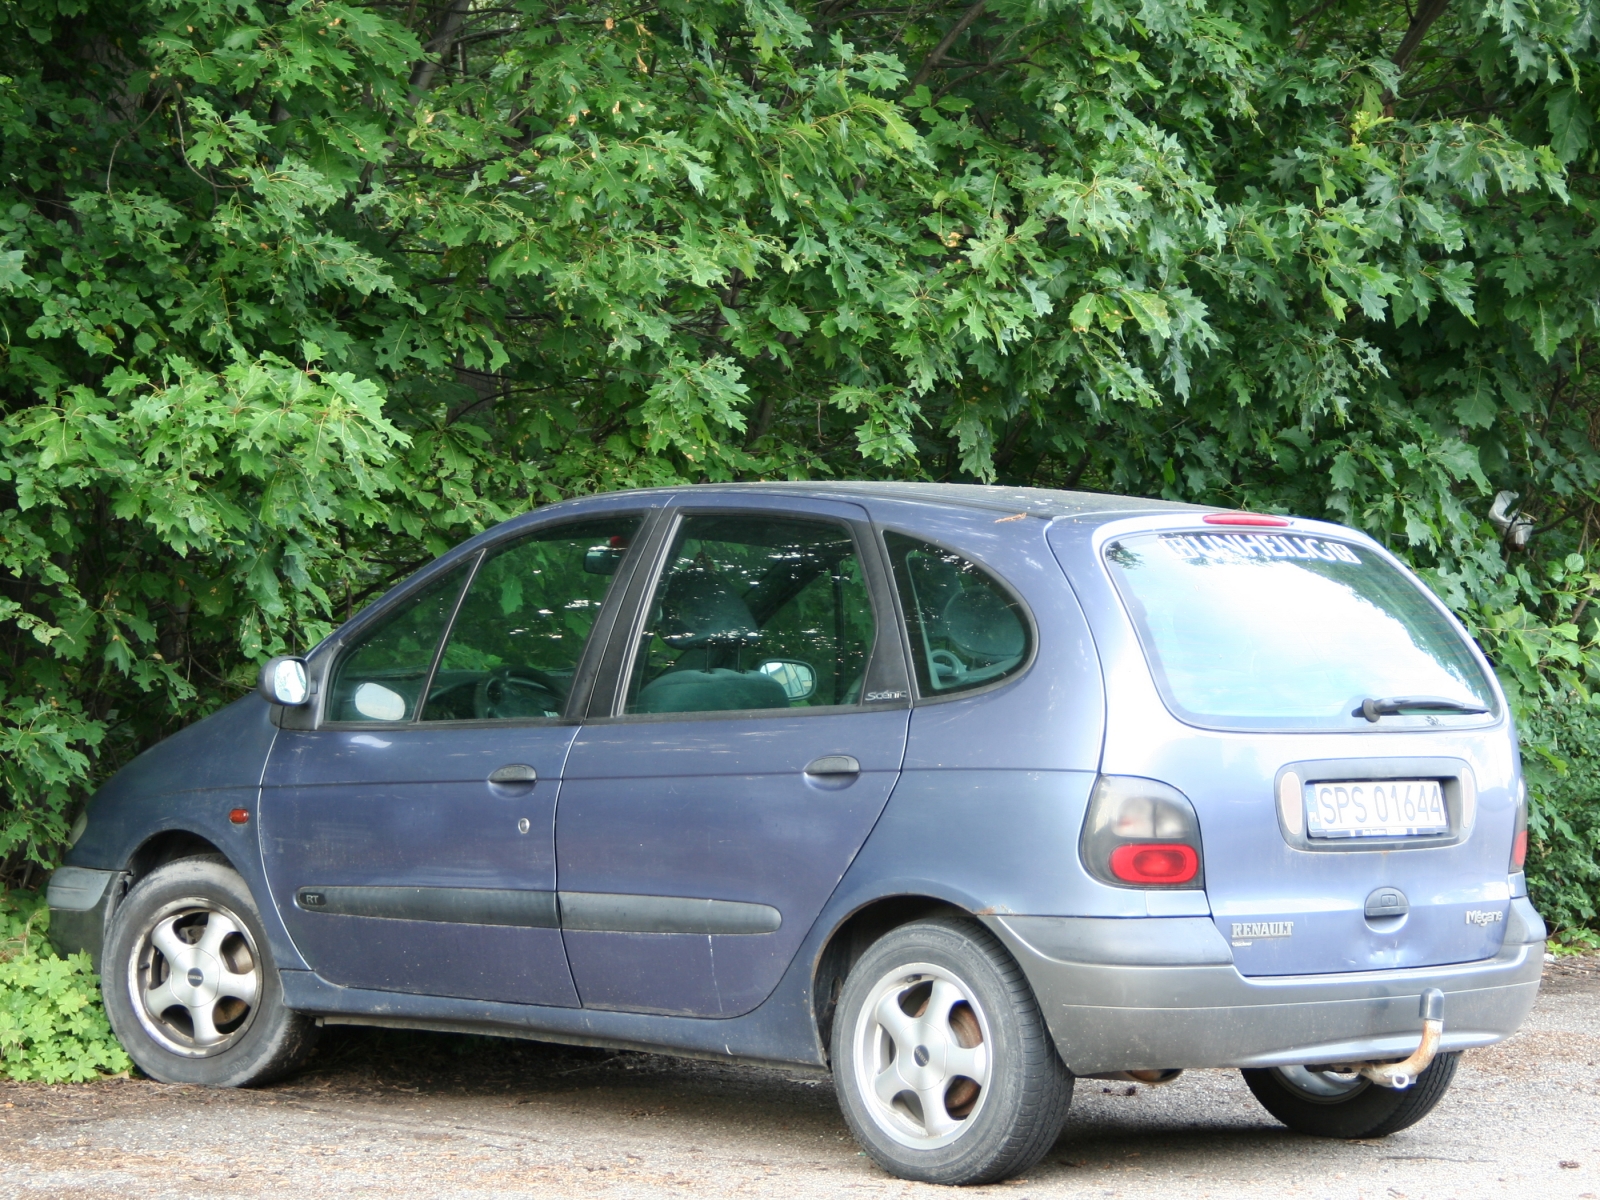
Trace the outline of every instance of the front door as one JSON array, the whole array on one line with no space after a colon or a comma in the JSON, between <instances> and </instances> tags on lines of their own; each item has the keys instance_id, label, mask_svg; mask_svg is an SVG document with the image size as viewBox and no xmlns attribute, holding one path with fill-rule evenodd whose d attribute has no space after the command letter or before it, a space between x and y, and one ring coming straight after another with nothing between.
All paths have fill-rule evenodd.
<instances>
[{"instance_id":1,"label":"front door","mask_svg":"<svg viewBox=\"0 0 1600 1200\"><path fill-rule=\"evenodd\" d=\"M298 948L319 976L346 987L573 1007L577 1001L560 939L552 829L561 774L577 726L562 719L568 696L614 572L640 523L634 514L554 526L493 547L427 579L353 632L328 673L320 724L314 730L281 730L269 759L260 808L262 847L271 890Z\"/></svg>"},{"instance_id":2,"label":"front door","mask_svg":"<svg viewBox=\"0 0 1600 1200\"><path fill-rule=\"evenodd\" d=\"M899 772L910 714L904 660L863 512L851 505L815 503L736 512L690 512L681 516L638 624L623 632L610 715L585 724L569 755L556 827L564 939L578 992L585 1007L727 1017L750 1011L770 994L882 810Z\"/></svg>"}]
</instances>

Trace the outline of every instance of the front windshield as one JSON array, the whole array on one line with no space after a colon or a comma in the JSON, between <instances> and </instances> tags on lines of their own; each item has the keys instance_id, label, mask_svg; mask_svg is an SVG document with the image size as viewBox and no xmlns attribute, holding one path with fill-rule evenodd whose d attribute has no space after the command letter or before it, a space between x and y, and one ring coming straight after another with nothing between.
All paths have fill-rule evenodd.
<instances>
[{"instance_id":1,"label":"front windshield","mask_svg":"<svg viewBox=\"0 0 1600 1200\"><path fill-rule=\"evenodd\" d=\"M1325 539L1261 534L1151 534L1122 537L1105 548L1106 561L1131 612L1163 698L1177 716L1192 723L1229 728L1316 729L1375 729L1483 722L1493 717L1434 711L1385 716L1375 726L1358 712L1363 700L1426 696L1497 711L1494 692L1465 639L1417 583L1365 547Z\"/></svg>"}]
</instances>

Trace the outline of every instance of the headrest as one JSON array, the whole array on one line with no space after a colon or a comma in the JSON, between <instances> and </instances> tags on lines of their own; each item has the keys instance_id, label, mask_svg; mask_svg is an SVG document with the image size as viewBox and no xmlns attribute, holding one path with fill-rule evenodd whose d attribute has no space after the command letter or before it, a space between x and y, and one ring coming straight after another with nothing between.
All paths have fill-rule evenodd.
<instances>
[{"instance_id":1,"label":"headrest","mask_svg":"<svg viewBox=\"0 0 1600 1200\"><path fill-rule=\"evenodd\" d=\"M933 618L944 611L947 605L961 593L961 571L949 556L919 553L908 557L905 564L912 575L918 605L928 617Z\"/></svg>"},{"instance_id":2,"label":"headrest","mask_svg":"<svg viewBox=\"0 0 1600 1200\"><path fill-rule=\"evenodd\" d=\"M760 639L761 632L747 605L723 579L702 568L674 574L668 583L661 602L663 615L659 631L663 641L675 648L682 648L751 643Z\"/></svg>"},{"instance_id":3,"label":"headrest","mask_svg":"<svg viewBox=\"0 0 1600 1200\"><path fill-rule=\"evenodd\" d=\"M960 654L988 664L1022 656L1026 647L1026 636L1020 618L1012 607L988 587L973 587L959 593L951 599L944 612L945 635Z\"/></svg>"}]
</instances>

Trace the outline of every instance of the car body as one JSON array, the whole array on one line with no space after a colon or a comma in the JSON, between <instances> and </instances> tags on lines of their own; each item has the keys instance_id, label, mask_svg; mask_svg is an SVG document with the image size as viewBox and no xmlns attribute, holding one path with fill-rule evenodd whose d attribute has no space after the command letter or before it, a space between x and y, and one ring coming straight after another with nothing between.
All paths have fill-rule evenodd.
<instances>
[{"instance_id":1,"label":"car body","mask_svg":"<svg viewBox=\"0 0 1600 1200\"><path fill-rule=\"evenodd\" d=\"M835 1003L853 963L884 933L936 911L982 926L1020 969L1064 1065L1075 1075L1405 1059L1419 1044L1418 996L1443 993L1442 1053L1486 1046L1513 1033L1535 1000L1546 936L1512 856L1524 799L1512 721L1487 662L1440 603L1374 540L1338 525L1087 493L938 484L721 484L609 494L544 507L465 542L371 605L304 658L311 702L290 708L251 694L146 752L101 788L50 892L53 938L99 955L128 887L165 862L220 855L249 889L288 1009L323 1021L477 1032L826 1068ZM1336 623L1373 606L1338 589L1359 562L1427 630L1470 702L1375 715L1294 716L1296 681L1282 689L1283 720L1228 688L1275 686L1269 664L1253 664L1212 687L1219 654L1250 657L1252 634L1207 615L1225 652L1184 643L1186 611L1165 593L1289 579L1287 566L1239 567L1250 556L1304 562ZM1193 813L1191 881L1133 886L1090 857L1093 797L1142 782ZM1317 837L1315 787L1416 780L1440 811L1438 830ZM533 574L576 598L524 619L515 570L460 589L533 538L582 550L585 577ZM559 668L520 669L482 646L531 637L568 645ZM762 537L774 545L732 616L724 581ZM425 674L417 645L469 616L490 633L460 649L441 632ZM1364 646L1307 611L1304 638ZM1344 686L1336 656L1307 651L1324 689ZM1272 623L1272 599L1241 605L1250 622ZM1405 910L1372 915L1385 894Z\"/></svg>"}]
</instances>

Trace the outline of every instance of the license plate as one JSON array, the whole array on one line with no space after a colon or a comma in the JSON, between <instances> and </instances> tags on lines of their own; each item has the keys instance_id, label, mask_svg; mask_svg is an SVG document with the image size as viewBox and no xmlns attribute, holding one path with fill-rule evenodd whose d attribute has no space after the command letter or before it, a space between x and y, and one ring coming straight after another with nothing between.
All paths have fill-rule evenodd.
<instances>
[{"instance_id":1,"label":"license plate","mask_svg":"<svg viewBox=\"0 0 1600 1200\"><path fill-rule=\"evenodd\" d=\"M1435 780L1383 780L1379 781L1320 782L1309 785L1306 790L1307 831L1310 837L1324 838L1402 837L1444 834L1450 830L1441 784Z\"/></svg>"}]
</instances>

